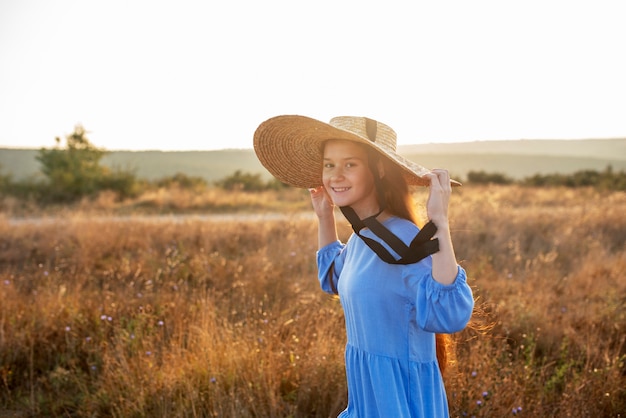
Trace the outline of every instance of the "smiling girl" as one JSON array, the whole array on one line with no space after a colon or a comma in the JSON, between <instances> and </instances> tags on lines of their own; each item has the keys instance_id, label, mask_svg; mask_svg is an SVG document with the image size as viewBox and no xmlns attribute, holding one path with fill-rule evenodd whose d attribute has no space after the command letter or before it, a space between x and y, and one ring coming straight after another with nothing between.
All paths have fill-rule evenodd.
<instances>
[{"instance_id":1,"label":"smiling girl","mask_svg":"<svg viewBox=\"0 0 626 418\"><path fill-rule=\"evenodd\" d=\"M313 207L318 220L318 244L317 261L320 284L324 291L339 294L345 317L347 340L345 355L348 390L348 405L339 417L448 417L448 407L441 371L445 364L441 335L460 331L467 325L473 310L474 302L464 269L457 264L449 230L448 207L452 182L446 170L428 170L396 154L396 136L392 129L381 123L364 117L336 117L328 124L302 116L279 116L262 123L255 133L255 150L260 160L271 173L285 183L309 189ZM422 229L418 228L409 185L422 185L431 187L426 207L429 221ZM345 244L338 240L334 207L339 207L355 231Z\"/></svg>"}]
</instances>

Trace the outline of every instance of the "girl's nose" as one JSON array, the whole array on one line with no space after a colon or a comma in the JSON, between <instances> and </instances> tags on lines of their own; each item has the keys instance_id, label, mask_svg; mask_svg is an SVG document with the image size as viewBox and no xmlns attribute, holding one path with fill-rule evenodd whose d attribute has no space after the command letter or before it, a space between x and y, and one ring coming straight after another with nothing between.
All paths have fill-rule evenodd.
<instances>
[{"instance_id":1,"label":"girl's nose","mask_svg":"<svg viewBox=\"0 0 626 418\"><path fill-rule=\"evenodd\" d=\"M331 177L335 180L338 179L342 179L344 178L343 171L341 168L336 168L333 172Z\"/></svg>"}]
</instances>

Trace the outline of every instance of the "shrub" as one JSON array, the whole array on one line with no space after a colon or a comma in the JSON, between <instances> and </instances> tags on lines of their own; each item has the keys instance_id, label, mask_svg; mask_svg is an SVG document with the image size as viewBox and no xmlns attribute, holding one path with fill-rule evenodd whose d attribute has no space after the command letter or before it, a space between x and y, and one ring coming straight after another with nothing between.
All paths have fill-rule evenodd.
<instances>
[{"instance_id":1,"label":"shrub","mask_svg":"<svg viewBox=\"0 0 626 418\"><path fill-rule=\"evenodd\" d=\"M515 181L514 180L502 173L488 173L484 171L470 171L468 174L468 183L481 184L498 184L502 185L511 184Z\"/></svg>"},{"instance_id":2,"label":"shrub","mask_svg":"<svg viewBox=\"0 0 626 418\"><path fill-rule=\"evenodd\" d=\"M159 187L175 187L183 189L190 189L195 190L207 188L208 184L204 178L195 176L189 176L183 173L179 172L172 176L162 178L156 181L156 185Z\"/></svg>"},{"instance_id":3,"label":"shrub","mask_svg":"<svg viewBox=\"0 0 626 418\"><path fill-rule=\"evenodd\" d=\"M544 175L536 174L521 181L521 184L534 187L555 186L563 186L575 188L580 187L594 187L603 190L623 191L626 190L626 171L615 172L611 166L607 166L605 170L600 172L593 170L581 170L569 175L556 173Z\"/></svg>"},{"instance_id":4,"label":"shrub","mask_svg":"<svg viewBox=\"0 0 626 418\"><path fill-rule=\"evenodd\" d=\"M97 184L98 190L109 190L115 192L119 199L123 199L138 196L140 192L140 185L132 171L122 170L118 169L110 171L107 169L104 175L98 179Z\"/></svg>"},{"instance_id":5,"label":"shrub","mask_svg":"<svg viewBox=\"0 0 626 418\"><path fill-rule=\"evenodd\" d=\"M215 185L226 190L260 191L279 188L281 183L276 180L270 180L268 183L263 181L260 174L254 174L242 172L241 170L237 170L235 173L215 182Z\"/></svg>"},{"instance_id":6,"label":"shrub","mask_svg":"<svg viewBox=\"0 0 626 418\"><path fill-rule=\"evenodd\" d=\"M66 147L60 148L61 141L59 137L54 138L58 146L51 149L42 148L36 157L41 165L41 171L47 179L41 194L44 199L53 202L67 202L74 201L87 196L93 196L98 192L106 189L116 191L123 197L133 195L135 176L133 172L120 170L112 171L108 168L100 165L101 160L108 152L93 145L86 136L86 131L82 125L76 125L73 133L66 137Z\"/></svg>"}]
</instances>

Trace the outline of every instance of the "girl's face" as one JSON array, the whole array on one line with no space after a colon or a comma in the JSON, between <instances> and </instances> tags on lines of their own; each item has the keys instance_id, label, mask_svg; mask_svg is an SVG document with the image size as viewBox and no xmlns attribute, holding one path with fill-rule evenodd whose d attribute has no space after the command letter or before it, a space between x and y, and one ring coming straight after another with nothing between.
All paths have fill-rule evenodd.
<instances>
[{"instance_id":1,"label":"girl's face","mask_svg":"<svg viewBox=\"0 0 626 418\"><path fill-rule=\"evenodd\" d=\"M336 206L351 206L361 218L373 215L379 210L373 175L369 168L367 151L355 142L339 140L328 140L324 146L322 181L325 188Z\"/></svg>"}]
</instances>

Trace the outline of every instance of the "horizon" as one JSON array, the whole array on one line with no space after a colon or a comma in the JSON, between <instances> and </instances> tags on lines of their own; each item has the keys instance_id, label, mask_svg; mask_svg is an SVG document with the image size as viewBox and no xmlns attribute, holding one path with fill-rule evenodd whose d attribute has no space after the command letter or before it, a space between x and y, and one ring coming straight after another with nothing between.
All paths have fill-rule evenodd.
<instances>
[{"instance_id":1,"label":"horizon","mask_svg":"<svg viewBox=\"0 0 626 418\"><path fill-rule=\"evenodd\" d=\"M470 140L466 141L450 142L436 142L405 144L397 144L398 150L414 147L434 146L451 147L458 145L493 143L503 144L506 143L537 142L569 142L600 141L626 141L626 136L622 137L592 138L564 138L560 139L556 138L548 139L533 138L509 139ZM170 153L226 151L254 151L253 146L242 148L225 148L203 149L171 149L167 150L159 149L110 149L99 146L93 143L91 144L102 150L108 152L157 152ZM36 151L43 149L55 148L53 147L30 147L6 146L0 144L0 150L13 150Z\"/></svg>"}]
</instances>

